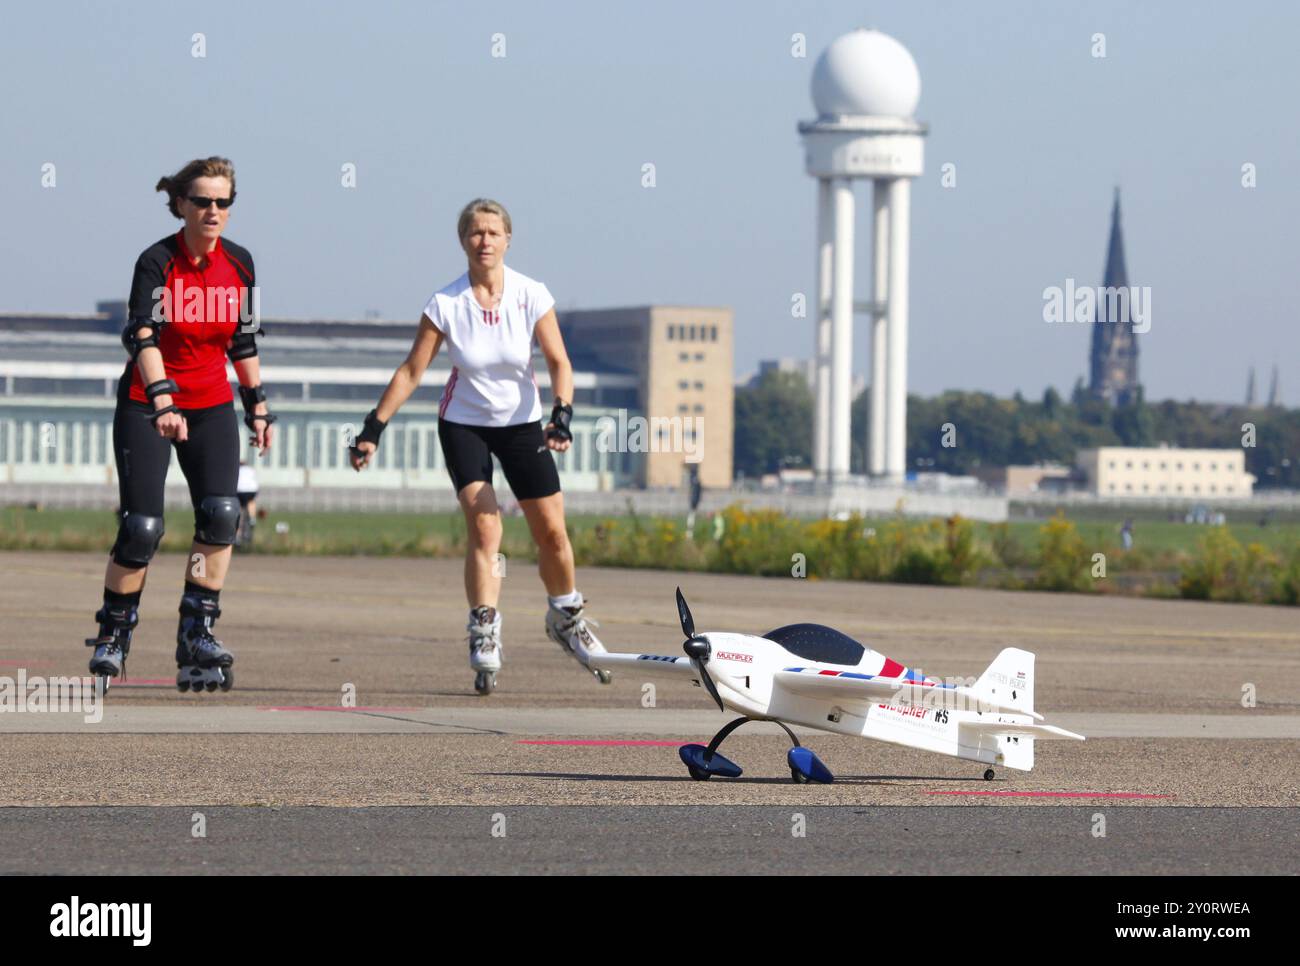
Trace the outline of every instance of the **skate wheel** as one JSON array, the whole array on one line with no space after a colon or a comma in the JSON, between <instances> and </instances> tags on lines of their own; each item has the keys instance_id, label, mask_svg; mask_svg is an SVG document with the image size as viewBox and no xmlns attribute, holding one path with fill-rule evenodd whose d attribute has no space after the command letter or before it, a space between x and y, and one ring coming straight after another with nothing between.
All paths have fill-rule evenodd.
<instances>
[{"instance_id":1,"label":"skate wheel","mask_svg":"<svg viewBox=\"0 0 1300 966\"><path fill-rule=\"evenodd\" d=\"M188 680L184 679L179 679L176 686L179 692L188 692L190 689L190 684Z\"/></svg>"},{"instance_id":2,"label":"skate wheel","mask_svg":"<svg viewBox=\"0 0 1300 966\"><path fill-rule=\"evenodd\" d=\"M994 769L988 768L983 775L984 780L989 781L994 780L995 774Z\"/></svg>"},{"instance_id":3,"label":"skate wheel","mask_svg":"<svg viewBox=\"0 0 1300 966\"><path fill-rule=\"evenodd\" d=\"M809 782L809 778L801 772L791 767L791 773L792 779L795 784L806 784Z\"/></svg>"},{"instance_id":4,"label":"skate wheel","mask_svg":"<svg viewBox=\"0 0 1300 966\"><path fill-rule=\"evenodd\" d=\"M693 766L688 766L688 771L691 778L697 781L707 781L712 777L711 773L698 769Z\"/></svg>"},{"instance_id":5,"label":"skate wheel","mask_svg":"<svg viewBox=\"0 0 1300 966\"><path fill-rule=\"evenodd\" d=\"M610 671L604 669L593 671L593 673L599 682L606 685L611 683L612 679L612 675Z\"/></svg>"},{"instance_id":6,"label":"skate wheel","mask_svg":"<svg viewBox=\"0 0 1300 966\"><path fill-rule=\"evenodd\" d=\"M230 668L224 668L222 672L223 678L219 688L224 692L230 691L233 686L234 681L233 672Z\"/></svg>"},{"instance_id":7,"label":"skate wheel","mask_svg":"<svg viewBox=\"0 0 1300 966\"><path fill-rule=\"evenodd\" d=\"M219 686L217 681L209 679L205 682L204 687L208 693L215 692Z\"/></svg>"},{"instance_id":8,"label":"skate wheel","mask_svg":"<svg viewBox=\"0 0 1300 966\"><path fill-rule=\"evenodd\" d=\"M476 674L475 681L475 690L481 695L488 695L494 690L496 681L496 676L495 672L480 671Z\"/></svg>"}]
</instances>

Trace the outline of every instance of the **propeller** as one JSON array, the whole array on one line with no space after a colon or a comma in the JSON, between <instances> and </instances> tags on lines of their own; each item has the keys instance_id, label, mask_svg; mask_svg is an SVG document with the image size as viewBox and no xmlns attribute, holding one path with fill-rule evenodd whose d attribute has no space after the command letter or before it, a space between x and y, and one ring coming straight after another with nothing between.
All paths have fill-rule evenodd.
<instances>
[{"instance_id":1,"label":"propeller","mask_svg":"<svg viewBox=\"0 0 1300 966\"><path fill-rule=\"evenodd\" d=\"M692 614L679 586L676 591L676 599L682 630L686 638L683 647L685 652L695 663L706 689L717 704L720 710L725 711L725 707L706 667L711 651L711 646L706 637L696 637Z\"/></svg>"}]
</instances>

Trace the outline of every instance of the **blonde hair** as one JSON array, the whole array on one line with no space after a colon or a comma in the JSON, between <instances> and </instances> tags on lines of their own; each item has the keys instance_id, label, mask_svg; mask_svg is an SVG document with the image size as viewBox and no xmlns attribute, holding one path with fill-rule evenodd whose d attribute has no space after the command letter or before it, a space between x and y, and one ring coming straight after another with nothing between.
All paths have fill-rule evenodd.
<instances>
[{"instance_id":1,"label":"blonde hair","mask_svg":"<svg viewBox=\"0 0 1300 966\"><path fill-rule=\"evenodd\" d=\"M166 191L168 196L168 208L177 219L182 217L177 206L177 199L187 196L194 181L201 177L225 177L230 181L232 202L235 196L235 171L232 162L226 158L215 156L205 159L194 159L173 175L165 176L158 181L155 191Z\"/></svg>"},{"instance_id":2,"label":"blonde hair","mask_svg":"<svg viewBox=\"0 0 1300 966\"><path fill-rule=\"evenodd\" d=\"M497 215L501 218L507 235L512 234L512 224L510 216L502 204L494 200L485 198L476 198L463 208L458 219L458 236L462 244L470 228L474 214L479 213L488 213Z\"/></svg>"}]
</instances>

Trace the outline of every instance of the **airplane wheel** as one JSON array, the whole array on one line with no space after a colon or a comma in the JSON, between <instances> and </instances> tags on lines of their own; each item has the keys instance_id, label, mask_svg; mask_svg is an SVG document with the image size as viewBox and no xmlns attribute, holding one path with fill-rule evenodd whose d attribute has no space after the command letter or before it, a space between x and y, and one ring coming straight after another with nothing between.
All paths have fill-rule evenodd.
<instances>
[{"instance_id":1,"label":"airplane wheel","mask_svg":"<svg viewBox=\"0 0 1300 966\"><path fill-rule=\"evenodd\" d=\"M983 775L984 780L989 781L994 781L995 773L993 768L987 768Z\"/></svg>"},{"instance_id":2,"label":"airplane wheel","mask_svg":"<svg viewBox=\"0 0 1300 966\"><path fill-rule=\"evenodd\" d=\"M797 770L791 769L791 775L795 784L807 784L809 780L807 776Z\"/></svg>"}]
</instances>

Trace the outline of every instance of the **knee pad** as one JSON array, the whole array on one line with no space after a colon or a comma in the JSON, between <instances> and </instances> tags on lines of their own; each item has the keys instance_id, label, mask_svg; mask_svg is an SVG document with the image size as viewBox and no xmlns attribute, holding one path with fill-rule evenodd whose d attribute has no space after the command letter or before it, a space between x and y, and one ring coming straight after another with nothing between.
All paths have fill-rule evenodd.
<instances>
[{"instance_id":1,"label":"knee pad","mask_svg":"<svg viewBox=\"0 0 1300 966\"><path fill-rule=\"evenodd\" d=\"M115 543L112 552L113 561L122 566L137 568L147 566L159 545L164 533L164 522L162 518L126 512L122 514Z\"/></svg>"},{"instance_id":2,"label":"knee pad","mask_svg":"<svg viewBox=\"0 0 1300 966\"><path fill-rule=\"evenodd\" d=\"M236 496L209 496L202 499L196 511L196 522L195 539L201 543L217 546L231 545L235 541L240 513L240 506Z\"/></svg>"}]
</instances>

